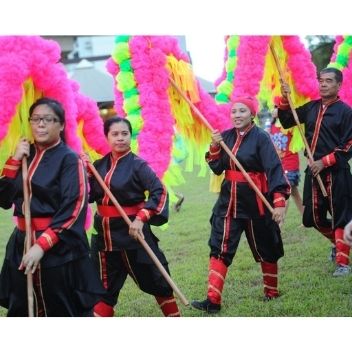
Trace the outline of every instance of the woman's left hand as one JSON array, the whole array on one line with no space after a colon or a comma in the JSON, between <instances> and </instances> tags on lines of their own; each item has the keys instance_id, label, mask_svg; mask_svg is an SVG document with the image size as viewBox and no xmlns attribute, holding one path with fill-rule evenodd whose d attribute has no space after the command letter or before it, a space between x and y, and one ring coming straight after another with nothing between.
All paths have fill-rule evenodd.
<instances>
[{"instance_id":1,"label":"woman's left hand","mask_svg":"<svg viewBox=\"0 0 352 352\"><path fill-rule=\"evenodd\" d=\"M310 168L314 177L318 176L319 173L324 169L324 165L322 160L321 159L313 162L310 166Z\"/></svg>"},{"instance_id":2,"label":"woman's left hand","mask_svg":"<svg viewBox=\"0 0 352 352\"><path fill-rule=\"evenodd\" d=\"M18 269L22 271L25 267L25 273L26 275L30 272L34 273L38 266L41 259L44 255L44 251L38 244L34 244L29 250L23 257L20 265Z\"/></svg>"},{"instance_id":3,"label":"woman's left hand","mask_svg":"<svg viewBox=\"0 0 352 352\"><path fill-rule=\"evenodd\" d=\"M144 235L143 234L142 229L144 225L143 221L138 218L135 218L129 228L129 233L136 241L140 236L143 240L144 239Z\"/></svg>"},{"instance_id":4,"label":"woman's left hand","mask_svg":"<svg viewBox=\"0 0 352 352\"><path fill-rule=\"evenodd\" d=\"M285 213L285 207L278 207L273 209L272 219L280 226L284 219Z\"/></svg>"}]
</instances>

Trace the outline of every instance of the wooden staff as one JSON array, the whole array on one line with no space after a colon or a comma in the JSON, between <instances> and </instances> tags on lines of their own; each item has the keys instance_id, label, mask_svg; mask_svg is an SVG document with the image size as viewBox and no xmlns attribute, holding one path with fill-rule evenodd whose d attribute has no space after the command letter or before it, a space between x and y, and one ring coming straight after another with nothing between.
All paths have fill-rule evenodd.
<instances>
[{"instance_id":1,"label":"wooden staff","mask_svg":"<svg viewBox=\"0 0 352 352\"><path fill-rule=\"evenodd\" d=\"M287 99L297 126L303 141L307 152L308 158L308 163L310 167L314 161L312 153L303 131L300 125L300 122L292 101L290 95L291 94L287 94ZM272 43L270 43L270 48L276 65L279 73L280 78L283 83L285 83L284 76L278 57L276 52ZM321 178L319 174L316 177L317 180L321 190L324 197L327 197L327 193Z\"/></svg>"},{"instance_id":2,"label":"wooden staff","mask_svg":"<svg viewBox=\"0 0 352 352\"><path fill-rule=\"evenodd\" d=\"M26 254L30 250L31 246L32 229L31 228L31 219L29 198L28 179L27 157L25 155L22 159L22 173L23 183L24 205L25 229L26 230L25 243L25 248ZM30 270L27 274L27 289L28 311L28 317L34 317L34 308L33 285L33 275Z\"/></svg>"},{"instance_id":3,"label":"wooden staff","mask_svg":"<svg viewBox=\"0 0 352 352\"><path fill-rule=\"evenodd\" d=\"M232 152L225 143L226 142L222 141L220 143L221 146L235 164L236 166L241 172L247 181L271 213L273 214L274 210L270 204L248 174L241 164L237 159ZM175 81L170 77L169 78L172 85L182 97L190 106L193 111L200 119L211 132L215 132L213 128L206 119L203 115L197 108L183 92L177 85Z\"/></svg>"},{"instance_id":4,"label":"wooden staff","mask_svg":"<svg viewBox=\"0 0 352 352\"><path fill-rule=\"evenodd\" d=\"M178 288L160 262L143 237L138 234L137 238L139 242L143 247L165 279L169 284L175 293L180 299L185 306L189 306L189 302ZM132 223L131 221L117 200L111 192L100 175L97 171L95 167L90 163L88 163L88 167L95 177L104 191L108 196L129 227Z\"/></svg>"}]
</instances>

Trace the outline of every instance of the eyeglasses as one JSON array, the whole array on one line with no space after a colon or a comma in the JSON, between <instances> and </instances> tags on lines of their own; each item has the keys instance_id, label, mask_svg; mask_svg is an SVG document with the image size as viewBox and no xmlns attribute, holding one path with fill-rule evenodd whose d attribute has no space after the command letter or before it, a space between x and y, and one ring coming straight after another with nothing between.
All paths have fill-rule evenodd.
<instances>
[{"instance_id":1,"label":"eyeglasses","mask_svg":"<svg viewBox=\"0 0 352 352\"><path fill-rule=\"evenodd\" d=\"M59 122L59 120L53 115L42 115L44 116L36 115L32 115L29 119L30 124L34 125L38 125L42 120L44 124L49 124L57 122Z\"/></svg>"}]
</instances>

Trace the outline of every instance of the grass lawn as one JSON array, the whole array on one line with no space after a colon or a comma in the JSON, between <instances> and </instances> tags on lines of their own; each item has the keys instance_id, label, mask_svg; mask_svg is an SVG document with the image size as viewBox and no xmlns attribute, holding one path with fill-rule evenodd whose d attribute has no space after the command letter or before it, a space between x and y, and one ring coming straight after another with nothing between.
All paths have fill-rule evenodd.
<instances>
[{"instance_id":1,"label":"grass lawn","mask_svg":"<svg viewBox=\"0 0 352 352\"><path fill-rule=\"evenodd\" d=\"M215 316L228 317L350 317L352 310L352 276L343 278L332 278L334 265L327 260L331 244L316 231L300 227L301 220L293 201L291 201L282 234L284 243L285 255L279 262L279 288L282 296L278 299L267 303L262 303L263 289L260 265L254 262L244 234L232 265L229 269L223 293L222 311ZM198 178L195 173L185 173L187 183L176 190L185 194L185 200L179 213L171 209L169 225L166 230L154 229L160 240L160 245L167 257L173 280L189 301L206 297L208 254L207 243L210 231L209 218L217 195L208 192L209 178ZM146 294L139 290L131 279L128 279L121 293L115 315L123 317L158 317L163 316L153 297ZM11 212L0 209L0 259L2 263L8 237L13 227ZM184 306L179 302L182 315L186 317L203 317L207 314ZM6 315L6 310L0 307L0 316Z\"/></svg>"}]
</instances>

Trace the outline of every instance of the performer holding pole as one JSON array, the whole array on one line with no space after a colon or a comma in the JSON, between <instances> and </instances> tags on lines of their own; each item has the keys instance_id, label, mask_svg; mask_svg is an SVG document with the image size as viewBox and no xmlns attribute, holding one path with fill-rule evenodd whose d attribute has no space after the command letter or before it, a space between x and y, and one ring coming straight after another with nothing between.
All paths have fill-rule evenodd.
<instances>
[{"instance_id":1,"label":"performer holding pole","mask_svg":"<svg viewBox=\"0 0 352 352\"><path fill-rule=\"evenodd\" d=\"M290 96L290 94L286 94L286 98L292 112L292 115L303 140L308 158L309 165L312 165L314 162L313 154L312 153L309 145L300 124L301 123L294 108L292 100ZM283 84L287 84L286 83L284 79L284 75L275 50L273 45L271 44L270 43L270 48L280 76L280 80ZM317 174L316 177L320 188L324 197L327 197L327 192L319 174Z\"/></svg>"},{"instance_id":2,"label":"performer holding pole","mask_svg":"<svg viewBox=\"0 0 352 352\"><path fill-rule=\"evenodd\" d=\"M269 135L254 124L253 119L256 114L257 105L254 97L237 97L232 102L231 117L234 127L220 134L216 129L212 133L212 142L209 150L206 154L206 159L213 172L218 175L225 172L225 179L222 184L220 193L211 217L211 233L209 241L210 255L207 298L202 301L195 301L191 303L194 308L211 313L218 313L221 308L222 293L228 268L231 264L236 252L242 232L246 234L254 259L261 264L264 286L264 301L278 297L278 259L283 256L283 248L279 225L283 219L285 211L285 201L290 193L290 187L286 178L279 158ZM254 190L241 170L224 149L220 143L224 144L236 158L243 169L271 205L273 209L273 215L264 205L262 200Z\"/></svg>"},{"instance_id":3,"label":"performer holding pole","mask_svg":"<svg viewBox=\"0 0 352 352\"><path fill-rule=\"evenodd\" d=\"M311 150L313 161L306 169L303 197L304 212L303 217L303 225L307 227L314 227L321 233L330 240L333 245L330 257L334 261L336 256L336 269L332 275L336 277L348 275L350 271L349 260L350 246L345 242L343 229L352 217L352 177L348 161L352 155L352 108L339 99L338 93L342 85L343 77L341 70L330 67L319 71L319 85L320 99L311 101L296 109L296 113L300 123L305 123L305 136ZM288 99L290 92L290 87L283 81L280 86L282 95L278 110L278 116L283 127L289 128L295 125L296 121L290 108ZM322 185L317 182L319 176L327 192L328 197L324 197Z\"/></svg>"},{"instance_id":4,"label":"performer holding pole","mask_svg":"<svg viewBox=\"0 0 352 352\"><path fill-rule=\"evenodd\" d=\"M168 277L168 263L158 244L158 240L152 231L150 225L160 226L168 221L168 194L161 182L146 162L131 152L130 148L132 129L130 122L124 118L114 117L104 121L104 133L111 148L111 152L95 162L92 171L96 169L100 177L90 177L90 202L97 202L97 211L94 217L94 227L97 233L92 236L91 247L93 258L100 273L103 284L107 291L100 302L94 307L95 316L113 316L120 292L129 274L141 290L154 296L165 316L174 317L181 316L173 292L173 288L165 277L157 266L151 254L155 255ZM184 304L188 304L187 300L176 290ZM109 191L98 181L101 176ZM119 203L115 203L117 198Z\"/></svg>"},{"instance_id":5,"label":"performer holding pole","mask_svg":"<svg viewBox=\"0 0 352 352\"><path fill-rule=\"evenodd\" d=\"M229 148L224 142L220 139L219 144L224 150L230 158L235 164L238 169L240 170L244 177L260 199L261 199L263 203L273 215L274 214L274 210L255 183L253 181L246 171ZM200 119L204 124L212 133L216 131L209 123L207 120L197 108L190 100L182 91L171 77L169 77L169 80L172 85L182 97L184 99L185 99L190 106L192 110Z\"/></svg>"},{"instance_id":6,"label":"performer holding pole","mask_svg":"<svg viewBox=\"0 0 352 352\"><path fill-rule=\"evenodd\" d=\"M25 138L19 141L13 156L8 159L2 171L0 179L0 206L8 210L13 206L17 224L9 239L0 276L0 305L8 309L7 316L28 316L28 310L32 310L31 293L27 296L26 283L27 276L33 277L34 303L34 316L45 317L93 316L93 307L99 300L104 291L92 261L89 256L89 246L84 226L88 202L87 195L87 186L83 164L76 153L67 146L64 140L65 112L62 105L56 100L49 98L40 98L29 108L29 123L34 140L32 145ZM25 236L32 236L32 242L25 243ZM28 173L26 162L22 161L28 156ZM20 172L21 164L24 169Z\"/></svg>"}]
</instances>

